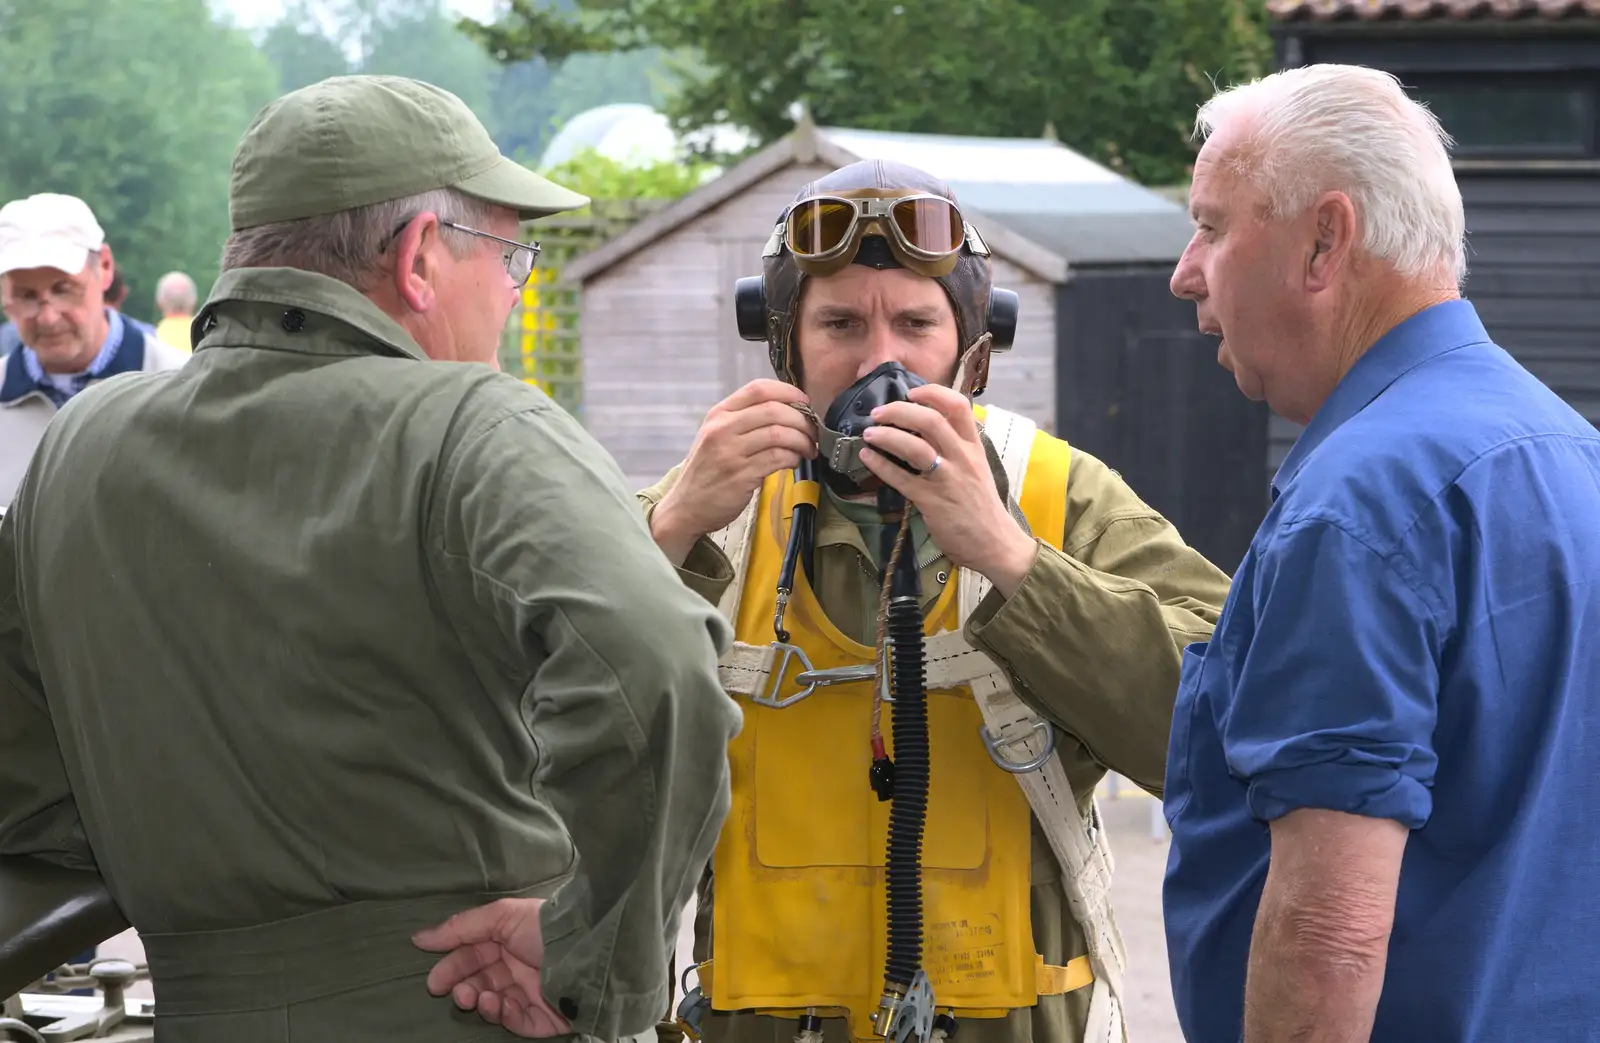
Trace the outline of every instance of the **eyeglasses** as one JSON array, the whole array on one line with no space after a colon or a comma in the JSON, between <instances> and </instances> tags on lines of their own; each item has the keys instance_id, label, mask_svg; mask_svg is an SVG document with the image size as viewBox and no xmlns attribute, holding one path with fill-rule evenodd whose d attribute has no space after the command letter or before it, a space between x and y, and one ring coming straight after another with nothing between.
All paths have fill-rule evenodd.
<instances>
[{"instance_id":1,"label":"eyeglasses","mask_svg":"<svg viewBox=\"0 0 1600 1043\"><path fill-rule=\"evenodd\" d=\"M530 277L542 248L537 242L526 243L498 236L442 218L438 220L441 226L498 242L504 246L502 260L508 275L518 288L524 286ZM386 252L404 229L418 215L413 215L400 224L386 239L382 248Z\"/></svg>"},{"instance_id":2,"label":"eyeglasses","mask_svg":"<svg viewBox=\"0 0 1600 1043\"><path fill-rule=\"evenodd\" d=\"M537 243L525 243L501 237L448 220L440 219L440 225L497 242L508 248L503 251L503 260L507 273L518 288L524 286L530 277L542 247Z\"/></svg>"},{"instance_id":3,"label":"eyeglasses","mask_svg":"<svg viewBox=\"0 0 1600 1043\"><path fill-rule=\"evenodd\" d=\"M86 296L87 287L76 283L65 289L54 288L41 294L27 291L20 295L7 295L2 303L5 311L12 319L30 320L37 316L47 301L58 314L75 308L82 304Z\"/></svg>"}]
</instances>

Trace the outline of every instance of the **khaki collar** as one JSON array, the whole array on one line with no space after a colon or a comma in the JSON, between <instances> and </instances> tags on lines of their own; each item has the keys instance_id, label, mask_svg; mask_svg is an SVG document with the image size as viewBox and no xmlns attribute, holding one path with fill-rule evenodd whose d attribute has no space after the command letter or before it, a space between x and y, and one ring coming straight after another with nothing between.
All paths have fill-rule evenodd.
<instances>
[{"instance_id":1,"label":"khaki collar","mask_svg":"<svg viewBox=\"0 0 1600 1043\"><path fill-rule=\"evenodd\" d=\"M397 322L352 286L327 276L293 268L244 268L227 271L215 282L209 298L191 324L196 350L250 345L313 354L348 356L366 354L400 356L427 362L428 356Z\"/></svg>"}]
</instances>

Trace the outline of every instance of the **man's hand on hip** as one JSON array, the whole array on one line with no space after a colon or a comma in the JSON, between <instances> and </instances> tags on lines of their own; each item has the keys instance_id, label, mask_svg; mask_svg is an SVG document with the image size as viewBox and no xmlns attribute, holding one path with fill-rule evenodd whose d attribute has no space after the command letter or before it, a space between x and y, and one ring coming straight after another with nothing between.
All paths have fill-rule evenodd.
<instances>
[{"instance_id":1,"label":"man's hand on hip","mask_svg":"<svg viewBox=\"0 0 1600 1043\"><path fill-rule=\"evenodd\" d=\"M873 474L903 495L923 515L934 543L953 563L985 575L1007 599L1024 580L1037 554L1037 543L1020 527L1000 497L971 407L963 395L944 385L928 384L911 389L908 401L889 403L873 411L877 424L862 434L867 444L860 457ZM905 461L921 473L914 476L884 457L884 452Z\"/></svg>"},{"instance_id":2,"label":"man's hand on hip","mask_svg":"<svg viewBox=\"0 0 1600 1043\"><path fill-rule=\"evenodd\" d=\"M805 394L792 384L766 378L746 384L709 410L675 484L651 513L652 536L674 565L681 565L699 537L718 531L735 520L767 477L816 456L815 433L808 417L795 407L806 402Z\"/></svg>"},{"instance_id":3,"label":"man's hand on hip","mask_svg":"<svg viewBox=\"0 0 1600 1043\"><path fill-rule=\"evenodd\" d=\"M438 926L415 933L412 942L425 951L447 953L430 973L426 983L433 996L451 995L458 1008L477 1011L484 1020L528 1039L571 1034L571 1025L543 997L540 976L544 955L539 915L543 899L505 899L463 911Z\"/></svg>"}]
</instances>

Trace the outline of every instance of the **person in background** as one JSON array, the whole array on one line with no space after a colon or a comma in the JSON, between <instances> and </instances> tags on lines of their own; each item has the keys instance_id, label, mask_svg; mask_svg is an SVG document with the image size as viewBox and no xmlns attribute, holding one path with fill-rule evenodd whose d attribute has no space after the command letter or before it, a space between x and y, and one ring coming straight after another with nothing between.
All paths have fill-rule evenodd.
<instances>
[{"instance_id":1,"label":"person in background","mask_svg":"<svg viewBox=\"0 0 1600 1043\"><path fill-rule=\"evenodd\" d=\"M155 302L161 318L156 327L156 335L166 342L187 352L191 350L191 325L197 302L197 288L192 278L182 271L171 271L162 276L156 285Z\"/></svg>"},{"instance_id":2,"label":"person in background","mask_svg":"<svg viewBox=\"0 0 1600 1043\"><path fill-rule=\"evenodd\" d=\"M1306 428L1273 479L1273 502L1239 570L1212 640L1186 648L1168 759L1165 810L1173 831L1163 903L1177 1012L1188 1043L1387 1043L1594 1039L1600 1013L1592 971L1600 952L1600 749L1593 730L1600 719L1600 432L1494 342L1460 287L1466 271L1464 208L1440 124L1386 72L1328 64L1286 71L1219 94L1202 106L1190 207L1197 229L1170 281L1174 295L1196 301L1199 329L1222 337L1218 357L1247 396Z\"/></svg>"},{"instance_id":3,"label":"person in background","mask_svg":"<svg viewBox=\"0 0 1600 1043\"><path fill-rule=\"evenodd\" d=\"M176 369L187 357L125 318L108 300L115 273L112 251L94 214L81 198L46 192L8 203L0 211L0 305L16 325L20 345L5 356L0 388L0 508L9 504L44 430L61 407L91 385L121 373Z\"/></svg>"},{"instance_id":4,"label":"person in background","mask_svg":"<svg viewBox=\"0 0 1600 1043\"><path fill-rule=\"evenodd\" d=\"M105 292L105 304L110 308L121 311L128 295L128 287L123 277L119 266L113 264L112 279Z\"/></svg>"},{"instance_id":5,"label":"person in background","mask_svg":"<svg viewBox=\"0 0 1600 1043\"><path fill-rule=\"evenodd\" d=\"M124 280L120 267L114 264L112 281L106 295L107 306L121 313L129 294L128 283ZM134 316L123 313L124 321L137 327L147 338L157 336L156 327Z\"/></svg>"}]
</instances>

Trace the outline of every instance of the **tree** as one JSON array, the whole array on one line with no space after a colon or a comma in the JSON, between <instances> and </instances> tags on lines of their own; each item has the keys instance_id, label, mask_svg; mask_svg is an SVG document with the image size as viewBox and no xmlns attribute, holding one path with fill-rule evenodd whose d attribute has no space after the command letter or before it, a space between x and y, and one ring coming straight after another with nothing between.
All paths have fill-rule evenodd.
<instances>
[{"instance_id":1,"label":"tree","mask_svg":"<svg viewBox=\"0 0 1600 1043\"><path fill-rule=\"evenodd\" d=\"M402 75L424 80L453 93L478 115L492 135L496 130L492 107L493 85L500 73L495 63L468 38L457 30L454 19L446 15L441 0L391 0L371 14L364 31L361 68L364 73Z\"/></svg>"},{"instance_id":2,"label":"tree","mask_svg":"<svg viewBox=\"0 0 1600 1043\"><path fill-rule=\"evenodd\" d=\"M329 37L319 24L313 11L304 0L298 0L287 8L282 18L267 30L261 41L260 49L277 71L279 93L287 93L336 75L342 75L351 71L351 61L337 41Z\"/></svg>"},{"instance_id":3,"label":"tree","mask_svg":"<svg viewBox=\"0 0 1600 1043\"><path fill-rule=\"evenodd\" d=\"M1195 151L1189 134L1194 110L1212 91L1212 83L1261 75L1271 55L1259 0L927 0L867 3L848 0L581 0L567 13L535 0L510 0L509 10L497 24L462 23L491 55L502 62L654 47L698 55L700 69L674 65L681 81L667 108L680 131L729 121L750 128L764 144L791 129L793 103L804 102L819 123L872 129L1035 138L1052 125L1063 142L1143 182L1168 183L1185 179Z\"/></svg>"},{"instance_id":4,"label":"tree","mask_svg":"<svg viewBox=\"0 0 1600 1043\"><path fill-rule=\"evenodd\" d=\"M213 20L205 0L51 0L51 4L0 4L0 141L0 198L12 199L46 190L78 195L96 212L130 288L128 312L150 318L158 276L171 268L188 271L204 294L215 275L222 242L228 233L227 189L232 153L251 119L275 92L271 66L242 31ZM173 60L172 41L183 40L183 60Z\"/></svg>"}]
</instances>

